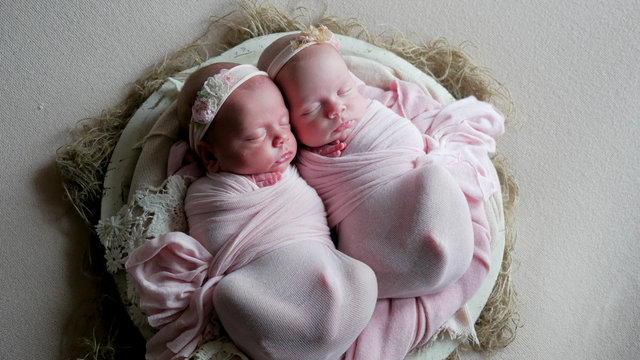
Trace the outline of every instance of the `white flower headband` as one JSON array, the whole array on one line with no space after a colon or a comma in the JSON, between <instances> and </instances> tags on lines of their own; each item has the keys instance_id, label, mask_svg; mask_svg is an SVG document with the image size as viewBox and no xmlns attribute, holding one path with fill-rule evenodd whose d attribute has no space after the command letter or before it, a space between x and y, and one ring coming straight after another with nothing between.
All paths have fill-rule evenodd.
<instances>
[{"instance_id":1,"label":"white flower headband","mask_svg":"<svg viewBox=\"0 0 640 360\"><path fill-rule=\"evenodd\" d=\"M320 25L318 28L310 26L300 32L300 33L295 39L291 41L290 45L285 47L276 55L267 68L267 72L270 78L274 79L278 73L282 68L291 58L304 49L312 45L317 44L328 43L338 50L340 46L338 38L325 25Z\"/></svg>"},{"instance_id":2,"label":"white flower headband","mask_svg":"<svg viewBox=\"0 0 640 360\"><path fill-rule=\"evenodd\" d=\"M202 139L220 108L233 91L246 81L255 76L268 76L266 72L258 70L255 66L248 64L242 64L229 69L223 69L217 74L207 79L203 85L201 90L197 93L195 102L192 107L192 115L189 127L189 144L192 150L196 150L196 146Z\"/></svg>"}]
</instances>

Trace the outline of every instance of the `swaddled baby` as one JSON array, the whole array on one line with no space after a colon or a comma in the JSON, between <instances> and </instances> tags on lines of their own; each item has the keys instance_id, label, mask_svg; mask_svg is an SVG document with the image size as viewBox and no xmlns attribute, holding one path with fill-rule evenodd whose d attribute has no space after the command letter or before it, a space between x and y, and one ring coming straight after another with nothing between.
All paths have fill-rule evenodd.
<instances>
[{"instance_id":1,"label":"swaddled baby","mask_svg":"<svg viewBox=\"0 0 640 360\"><path fill-rule=\"evenodd\" d=\"M233 341L253 359L336 359L350 346L368 322L373 311L376 295L375 277L369 267L337 251L331 242L322 201L289 164L296 154L297 143L290 130L288 113L279 90L267 76L253 66L218 62L192 73L186 82L178 100L178 116L182 122L188 122L189 145L206 169L206 175L189 186L185 203L191 236L180 233L169 233L148 242L129 256L126 267L133 277L140 294L140 306L150 315L149 322L160 330L147 344L147 357L159 359L188 356L197 346L212 336L211 319L216 315Z\"/></svg>"},{"instance_id":2,"label":"swaddled baby","mask_svg":"<svg viewBox=\"0 0 640 360\"><path fill-rule=\"evenodd\" d=\"M310 27L299 33L281 37L266 48L258 63L259 68L266 70L285 96L294 132L304 147L299 153L298 169L304 178L319 192L327 207L330 226L335 226L338 234L338 249L370 265L376 273L379 287L379 298L370 322L344 356L345 360L402 360L408 352L427 343L435 334L445 333L453 337L475 339L473 324L463 306L480 287L489 270L491 234L483 203L500 187L490 176L489 152L495 151L494 137L502 133L504 119L492 105L470 97L443 107L415 85L395 79L388 90L373 89L351 74L339 53L337 39L328 29Z\"/></svg>"},{"instance_id":3,"label":"swaddled baby","mask_svg":"<svg viewBox=\"0 0 640 360\"><path fill-rule=\"evenodd\" d=\"M295 135L308 149L300 151L298 169L307 182L317 190L327 207L329 224L337 229L339 250L370 265L377 275L379 297L384 298L412 297L440 291L462 276L470 264L474 243L471 217L465 195L447 168L438 162L426 157L424 136L408 119L401 117L379 102L362 96L346 64L337 50L337 39L327 28L312 28L304 33L281 37L264 50L258 66L266 70L282 91L288 106Z\"/></svg>"}]
</instances>

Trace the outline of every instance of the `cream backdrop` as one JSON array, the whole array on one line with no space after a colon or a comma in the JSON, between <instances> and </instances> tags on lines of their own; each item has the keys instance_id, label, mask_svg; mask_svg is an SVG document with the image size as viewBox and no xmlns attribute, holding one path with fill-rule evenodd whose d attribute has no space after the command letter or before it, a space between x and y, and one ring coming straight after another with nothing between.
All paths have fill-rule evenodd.
<instances>
[{"instance_id":1,"label":"cream backdrop","mask_svg":"<svg viewBox=\"0 0 640 360\"><path fill-rule=\"evenodd\" d=\"M373 33L401 31L410 39L427 41L442 35L455 44L467 42L476 62L487 67L510 91L518 111L516 124L499 141L499 150L511 160L520 185L521 197L517 208L518 230L514 277L519 295L522 326L512 344L493 356L497 359L633 359L640 353L640 307L636 304L640 291L640 219L638 215L640 166L639 83L640 1L449 1L355 1L300 2L316 14L326 8L326 14L359 19ZM79 119L94 116L122 99L134 81L152 65L202 33L210 14L223 14L239 8L232 0L82 1L40 0L0 1L0 102L2 113L0 136L2 146L0 191L1 206L0 359L58 358L65 319L95 290L91 282L80 274L80 259L88 232L63 200L54 164L55 150L69 141L69 131ZM286 10L299 2L271 1Z\"/></svg>"}]
</instances>

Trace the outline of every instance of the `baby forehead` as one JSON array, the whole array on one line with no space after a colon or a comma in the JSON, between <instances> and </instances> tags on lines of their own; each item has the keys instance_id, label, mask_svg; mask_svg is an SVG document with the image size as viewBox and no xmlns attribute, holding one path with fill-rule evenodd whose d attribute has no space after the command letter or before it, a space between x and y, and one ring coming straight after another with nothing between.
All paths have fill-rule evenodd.
<instances>
[{"instance_id":1,"label":"baby forehead","mask_svg":"<svg viewBox=\"0 0 640 360\"><path fill-rule=\"evenodd\" d=\"M288 115L281 92L273 82L266 77L260 77L251 79L236 89L227 99L220 112L220 122L225 122L226 129L243 129L247 127L256 126L262 121L266 121Z\"/></svg>"},{"instance_id":2,"label":"baby forehead","mask_svg":"<svg viewBox=\"0 0 640 360\"><path fill-rule=\"evenodd\" d=\"M276 106L280 104L284 105L282 95L279 89L272 80L265 76L257 76L250 79L241 85L229 95L227 102L231 103L236 109L236 111L247 111L254 110L259 111L259 108L267 106Z\"/></svg>"},{"instance_id":3,"label":"baby forehead","mask_svg":"<svg viewBox=\"0 0 640 360\"><path fill-rule=\"evenodd\" d=\"M309 62L310 63L331 63L333 67L337 64L346 64L339 51L329 44L315 44L304 49L297 54L291 59L293 63Z\"/></svg>"},{"instance_id":4,"label":"baby forehead","mask_svg":"<svg viewBox=\"0 0 640 360\"><path fill-rule=\"evenodd\" d=\"M282 68L276 79L279 84L281 79L285 78L289 81L299 82L305 82L310 76L317 75L327 78L326 81L333 81L335 77L346 76L349 72L349 68L339 52L328 44L312 45L297 54Z\"/></svg>"}]
</instances>

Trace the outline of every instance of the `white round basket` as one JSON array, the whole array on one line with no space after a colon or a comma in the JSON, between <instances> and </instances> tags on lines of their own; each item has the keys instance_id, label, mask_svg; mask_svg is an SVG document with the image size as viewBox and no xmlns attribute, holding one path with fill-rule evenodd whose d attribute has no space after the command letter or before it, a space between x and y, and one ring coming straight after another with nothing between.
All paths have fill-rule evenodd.
<instances>
[{"instance_id":1,"label":"white round basket","mask_svg":"<svg viewBox=\"0 0 640 360\"><path fill-rule=\"evenodd\" d=\"M130 188L143 146L143 140L160 117L177 98L176 81L168 81L146 100L130 120L123 132L114 150L104 181L104 189L101 206L101 220L106 221L126 205L129 192L137 190ZM340 50L354 73L371 85L381 85L391 76L417 83L422 89L444 105L455 100L452 95L433 79L405 60L388 51L354 38L338 35L341 43ZM469 312L474 321L478 318L490 294L499 272L501 265L505 241L505 228L501 195L498 191L485 205L492 236L492 253L490 273L480 289L467 304ZM288 33L276 33L250 39L207 61L203 65L223 61L256 64L263 49L276 39ZM427 348L417 349L405 358L412 360L445 359L459 344L459 340L440 339ZM205 359L221 359L220 355L224 350L217 351L216 347L221 345L211 344L200 351L198 358ZM351 66L355 63L361 64L369 61L368 76L360 75L357 68ZM126 290L125 278L123 274L117 274L115 278L122 295ZM181 72L174 77L178 82L182 81L198 68L194 67ZM166 158L157 158L153 160L157 166L166 167ZM150 335L148 329L141 332L146 336ZM370 76L372 68L376 76ZM497 175L494 169L494 176L497 181Z\"/></svg>"}]
</instances>

